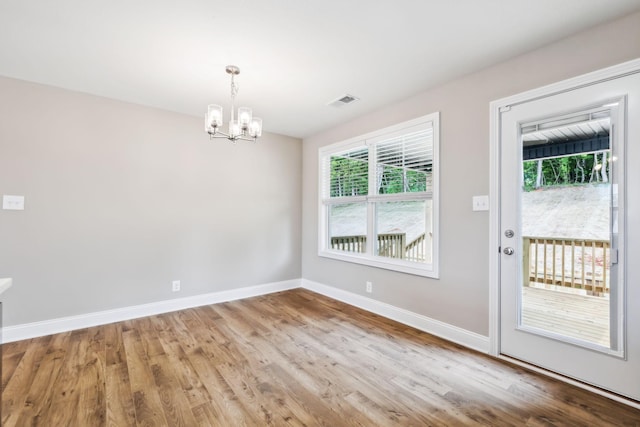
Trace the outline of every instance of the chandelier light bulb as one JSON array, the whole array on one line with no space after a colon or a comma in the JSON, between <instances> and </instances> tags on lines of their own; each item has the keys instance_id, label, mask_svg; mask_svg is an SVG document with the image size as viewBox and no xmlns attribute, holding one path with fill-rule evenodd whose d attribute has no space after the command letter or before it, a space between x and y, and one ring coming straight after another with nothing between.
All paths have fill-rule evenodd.
<instances>
[{"instance_id":1,"label":"chandelier light bulb","mask_svg":"<svg viewBox=\"0 0 640 427\"><path fill-rule=\"evenodd\" d=\"M229 123L229 133L231 137L239 137L241 134L241 128L239 125L237 120L234 120Z\"/></svg>"},{"instance_id":2,"label":"chandelier light bulb","mask_svg":"<svg viewBox=\"0 0 640 427\"><path fill-rule=\"evenodd\" d=\"M250 108L244 107L240 107L238 110L238 120L241 128L246 129L247 129L252 120L252 111Z\"/></svg>"},{"instance_id":3,"label":"chandelier light bulb","mask_svg":"<svg viewBox=\"0 0 640 427\"><path fill-rule=\"evenodd\" d=\"M209 127L221 127L223 123L223 108L218 105L212 104L208 106Z\"/></svg>"},{"instance_id":4,"label":"chandelier light bulb","mask_svg":"<svg viewBox=\"0 0 640 427\"><path fill-rule=\"evenodd\" d=\"M251 122L249 134L253 137L256 138L261 136L262 134L262 119L255 116Z\"/></svg>"}]
</instances>

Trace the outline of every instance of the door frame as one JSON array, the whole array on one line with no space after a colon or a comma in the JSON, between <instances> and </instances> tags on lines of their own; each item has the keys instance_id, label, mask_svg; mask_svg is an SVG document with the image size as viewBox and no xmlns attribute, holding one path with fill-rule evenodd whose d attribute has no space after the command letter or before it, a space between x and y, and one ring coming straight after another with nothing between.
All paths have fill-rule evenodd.
<instances>
[{"instance_id":1,"label":"door frame","mask_svg":"<svg viewBox=\"0 0 640 427\"><path fill-rule=\"evenodd\" d=\"M588 385L516 360L500 354L500 235L501 226L500 209L501 204L500 195L500 185L501 173L500 166L501 144L501 128L500 113L506 108L538 99L592 85L601 82L640 72L640 59L636 59L531 90L496 100L490 103L490 215L489 238L489 354L529 368L542 373L630 405L639 408L638 404L616 395Z\"/></svg>"}]
</instances>

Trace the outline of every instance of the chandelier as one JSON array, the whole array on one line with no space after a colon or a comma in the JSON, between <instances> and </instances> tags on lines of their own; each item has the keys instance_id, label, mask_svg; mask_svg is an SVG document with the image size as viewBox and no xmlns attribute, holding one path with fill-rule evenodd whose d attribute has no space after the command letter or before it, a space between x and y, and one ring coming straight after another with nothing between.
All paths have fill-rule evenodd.
<instances>
[{"instance_id":1,"label":"chandelier","mask_svg":"<svg viewBox=\"0 0 640 427\"><path fill-rule=\"evenodd\" d=\"M238 75L240 71L238 67L233 65L226 66L226 73L231 75L231 118L228 129L226 133L222 131L223 121L223 110L222 106L214 104L208 105L208 110L205 116L205 131L210 135L210 139L217 138L226 138L233 142L238 140L255 141L262 135L262 119L257 117L252 117L252 109L245 107L240 107L237 111L237 118L235 115L235 98L238 91L238 87L235 82L234 77Z\"/></svg>"}]
</instances>

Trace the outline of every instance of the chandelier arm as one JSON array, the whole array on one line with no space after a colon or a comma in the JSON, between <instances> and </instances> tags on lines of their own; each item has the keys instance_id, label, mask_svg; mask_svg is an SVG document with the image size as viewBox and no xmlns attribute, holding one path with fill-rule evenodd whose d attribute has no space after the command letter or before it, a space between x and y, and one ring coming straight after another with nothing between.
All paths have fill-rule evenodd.
<instances>
[{"instance_id":1,"label":"chandelier arm","mask_svg":"<svg viewBox=\"0 0 640 427\"><path fill-rule=\"evenodd\" d=\"M234 136L218 130L215 127L213 132L208 132L210 137L210 139L217 138L224 138L234 142L238 140L246 141L255 142L257 141L257 137L254 137L242 135Z\"/></svg>"},{"instance_id":2,"label":"chandelier arm","mask_svg":"<svg viewBox=\"0 0 640 427\"><path fill-rule=\"evenodd\" d=\"M210 136L210 138L225 138L230 139L231 137L232 136L228 134L219 130L216 128L214 128L213 132L208 132Z\"/></svg>"},{"instance_id":3,"label":"chandelier arm","mask_svg":"<svg viewBox=\"0 0 640 427\"><path fill-rule=\"evenodd\" d=\"M238 136L233 139L234 141L237 140L248 141L255 142L257 141L257 137L250 137Z\"/></svg>"}]
</instances>

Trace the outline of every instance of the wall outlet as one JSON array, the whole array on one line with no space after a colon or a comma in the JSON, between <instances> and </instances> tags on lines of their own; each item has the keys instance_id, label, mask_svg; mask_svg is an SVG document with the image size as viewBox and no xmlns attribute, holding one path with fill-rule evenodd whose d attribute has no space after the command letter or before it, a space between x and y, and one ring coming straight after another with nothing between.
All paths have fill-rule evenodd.
<instances>
[{"instance_id":1,"label":"wall outlet","mask_svg":"<svg viewBox=\"0 0 640 427\"><path fill-rule=\"evenodd\" d=\"M366 292L368 293L372 293L372 282L368 281L366 283Z\"/></svg>"},{"instance_id":2,"label":"wall outlet","mask_svg":"<svg viewBox=\"0 0 640 427\"><path fill-rule=\"evenodd\" d=\"M181 290L181 284L180 280L176 280L172 281L172 290L173 292L177 292Z\"/></svg>"}]
</instances>

